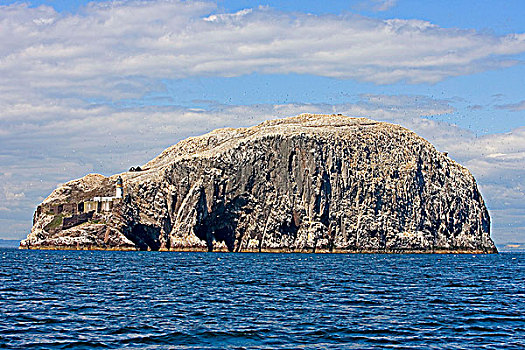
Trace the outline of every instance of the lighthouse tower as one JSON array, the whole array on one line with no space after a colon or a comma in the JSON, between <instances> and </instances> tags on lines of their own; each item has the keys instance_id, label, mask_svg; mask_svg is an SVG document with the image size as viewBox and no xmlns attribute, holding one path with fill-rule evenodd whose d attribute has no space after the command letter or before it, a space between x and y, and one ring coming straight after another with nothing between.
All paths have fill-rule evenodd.
<instances>
[{"instance_id":1,"label":"lighthouse tower","mask_svg":"<svg viewBox=\"0 0 525 350\"><path fill-rule=\"evenodd\" d=\"M122 198L123 196L123 182L121 177L119 176L117 180L116 187L116 193L115 198Z\"/></svg>"}]
</instances>

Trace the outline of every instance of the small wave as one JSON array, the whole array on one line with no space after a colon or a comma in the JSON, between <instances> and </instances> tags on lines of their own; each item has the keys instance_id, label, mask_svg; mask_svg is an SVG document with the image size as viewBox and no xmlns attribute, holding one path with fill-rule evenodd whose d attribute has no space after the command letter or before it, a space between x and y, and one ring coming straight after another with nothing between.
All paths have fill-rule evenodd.
<instances>
[{"instance_id":1,"label":"small wave","mask_svg":"<svg viewBox=\"0 0 525 350\"><path fill-rule=\"evenodd\" d=\"M267 285L266 283L259 281L255 280L251 280L245 281L239 280L241 281L234 281L231 283L238 285Z\"/></svg>"},{"instance_id":2,"label":"small wave","mask_svg":"<svg viewBox=\"0 0 525 350\"><path fill-rule=\"evenodd\" d=\"M170 345L175 344L183 345L194 344L198 341L198 338L189 334L183 332L177 331L156 335L144 335L133 337L119 341L118 344L121 345L129 345L133 344L150 345L162 345L166 344Z\"/></svg>"},{"instance_id":3,"label":"small wave","mask_svg":"<svg viewBox=\"0 0 525 350\"><path fill-rule=\"evenodd\" d=\"M262 333L269 330L236 330L224 331L208 330L204 330L206 331L196 332L199 337L215 339L220 338L224 339L235 338L258 339L262 339L263 337Z\"/></svg>"},{"instance_id":4,"label":"small wave","mask_svg":"<svg viewBox=\"0 0 525 350\"><path fill-rule=\"evenodd\" d=\"M478 288L482 287L480 285L472 284L465 284L457 282L450 282L443 286L445 288Z\"/></svg>"},{"instance_id":5,"label":"small wave","mask_svg":"<svg viewBox=\"0 0 525 350\"><path fill-rule=\"evenodd\" d=\"M456 303L448 300L436 298L429 301L430 304L447 305L452 305Z\"/></svg>"}]
</instances>

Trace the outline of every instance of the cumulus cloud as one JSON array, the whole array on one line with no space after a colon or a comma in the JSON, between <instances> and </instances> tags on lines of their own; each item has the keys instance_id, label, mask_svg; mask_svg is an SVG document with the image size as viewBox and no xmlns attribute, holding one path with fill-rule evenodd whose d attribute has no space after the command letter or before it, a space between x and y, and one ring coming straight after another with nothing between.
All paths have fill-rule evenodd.
<instances>
[{"instance_id":1,"label":"cumulus cloud","mask_svg":"<svg viewBox=\"0 0 525 350\"><path fill-rule=\"evenodd\" d=\"M3 79L0 90L3 102L22 97L31 98L46 95L65 97L95 97L115 100L142 96L145 92L161 88L160 79L181 78L196 76L238 76L255 72L266 74L285 73L309 74L385 84L401 81L413 83L434 83L450 77L513 65L518 61L515 55L525 52L525 33L500 36L468 30L442 28L422 20L374 19L351 14L339 15L318 15L278 12L265 7L244 10L233 13L219 13L214 3L167 0L141 1L91 3L76 14L60 13L47 6L32 8L22 3L0 7L0 42L0 74ZM374 1L383 10L393 5L395 1Z\"/></svg>"}]
</instances>

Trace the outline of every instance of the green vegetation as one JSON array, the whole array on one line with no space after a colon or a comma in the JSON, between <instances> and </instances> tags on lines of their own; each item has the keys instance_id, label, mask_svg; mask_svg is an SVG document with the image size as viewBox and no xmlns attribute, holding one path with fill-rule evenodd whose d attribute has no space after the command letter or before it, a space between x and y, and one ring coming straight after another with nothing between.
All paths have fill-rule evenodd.
<instances>
[{"instance_id":1,"label":"green vegetation","mask_svg":"<svg viewBox=\"0 0 525 350\"><path fill-rule=\"evenodd\" d=\"M44 227L44 230L47 231L53 230L61 226L63 222L63 214L57 214L59 215L55 215L52 221Z\"/></svg>"}]
</instances>

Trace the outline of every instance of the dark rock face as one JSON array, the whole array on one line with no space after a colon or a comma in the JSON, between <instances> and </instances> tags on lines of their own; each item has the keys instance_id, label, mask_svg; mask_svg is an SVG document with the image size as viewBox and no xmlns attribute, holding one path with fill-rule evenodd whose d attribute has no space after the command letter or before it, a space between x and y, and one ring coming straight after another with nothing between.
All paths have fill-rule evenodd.
<instances>
[{"instance_id":1,"label":"dark rock face","mask_svg":"<svg viewBox=\"0 0 525 350\"><path fill-rule=\"evenodd\" d=\"M491 253L497 251L490 237L490 218L473 177L469 171L438 151L429 143L408 130L398 126L366 119L329 115L303 115L296 117L266 122L256 127L237 129L221 129L199 137L187 139L169 148L142 168L147 170L120 174L124 182L124 198L113 205L111 211L94 213L92 221L73 227L57 229L52 234L43 228L57 216L38 209L31 234L21 244L22 248L136 249L189 251L290 252L468 252ZM87 178L73 181L54 191L41 206L87 200L95 193L112 193L117 175L107 178L91 174Z\"/></svg>"}]
</instances>

